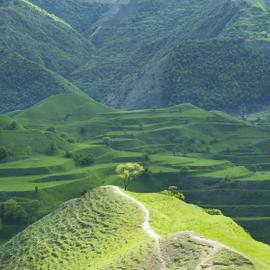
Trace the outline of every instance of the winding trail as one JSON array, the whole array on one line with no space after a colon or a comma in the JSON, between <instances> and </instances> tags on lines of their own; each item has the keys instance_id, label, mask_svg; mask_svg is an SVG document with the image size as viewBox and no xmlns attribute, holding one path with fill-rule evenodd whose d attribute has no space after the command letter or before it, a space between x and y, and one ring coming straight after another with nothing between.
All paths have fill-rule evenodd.
<instances>
[{"instance_id":1,"label":"winding trail","mask_svg":"<svg viewBox=\"0 0 270 270\"><path fill-rule=\"evenodd\" d=\"M131 202L139 207L142 211L144 215L144 220L142 226L143 229L149 237L155 241L156 245L157 252L158 258L161 264L161 266L160 270L167 269L166 264L163 258L160 246L160 237L152 228L150 222L150 215L149 210L145 207L143 203L140 202L134 198L123 192L119 187L115 186L105 186L105 188L107 187L113 189L114 192L120 196Z\"/></svg>"},{"instance_id":2,"label":"winding trail","mask_svg":"<svg viewBox=\"0 0 270 270\"><path fill-rule=\"evenodd\" d=\"M143 229L149 237L155 241L156 245L157 253L159 262L161 266L158 270L166 270L167 268L166 263L164 259L161 251L160 240L161 238L159 234L157 234L151 226L150 219L150 214L148 209L144 205L144 204L122 191L119 187L115 186L105 186L102 188L111 188L115 193L136 205L141 209L144 215L144 220L142 226ZM181 234L186 234L194 240L203 243L207 244L211 247L211 251L206 253L202 258L194 270L205 270L203 269L213 270L214 268L209 263L214 256L222 249L225 249L232 252L240 255L247 259L244 255L221 243L217 241L208 239L197 235L191 231L187 231L185 232L181 232Z\"/></svg>"}]
</instances>

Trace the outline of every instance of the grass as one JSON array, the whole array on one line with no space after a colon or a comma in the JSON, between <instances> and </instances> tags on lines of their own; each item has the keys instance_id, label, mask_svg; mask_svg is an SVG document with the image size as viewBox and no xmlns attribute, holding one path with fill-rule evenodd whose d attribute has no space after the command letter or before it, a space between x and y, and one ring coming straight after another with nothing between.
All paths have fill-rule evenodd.
<instances>
[{"instance_id":1,"label":"grass","mask_svg":"<svg viewBox=\"0 0 270 270\"><path fill-rule=\"evenodd\" d=\"M269 246L255 241L241 227L236 224L229 218L222 216L211 216L197 206L187 204L174 198L168 198L167 196L156 194L149 194L129 193L133 196L145 204L148 209L150 210L153 228L159 233L165 237L174 234L178 232L193 231L209 239L217 240L249 257L256 265L256 269L268 269L270 266L270 259L268 255L270 250Z\"/></svg>"},{"instance_id":2,"label":"grass","mask_svg":"<svg viewBox=\"0 0 270 270\"><path fill-rule=\"evenodd\" d=\"M262 220L255 219L256 216L268 218L269 214L264 205L270 204L268 197L270 185L268 169L270 168L270 156L267 150L269 142L269 128L264 126L256 126L221 112L209 112L188 104L179 105L165 109L126 111L113 110L101 105L82 95L73 94L53 96L26 110L9 114L18 122L18 127L26 126L17 130L10 130L8 126L0 132L1 143L13 153L12 161L0 164L0 191L4 193L3 201L14 196L18 199L27 198L31 200L39 199L42 204L40 211L43 215L50 212L66 200L79 196L88 189L107 184L122 185L115 172L116 164L133 161L142 163L149 171L129 187L134 192L158 192L172 185L177 187L184 192L188 202L219 208L219 205L229 205L222 211L235 219L249 216L257 226L244 225L256 239L269 243L270 239L264 232L268 225ZM67 151L74 155L91 153L94 157L96 162L87 168L78 167L71 159L64 158ZM254 210L254 215L250 215L248 209L235 210L236 205L251 205L258 205ZM59 149L52 155L47 154L49 143L55 143ZM12 120L2 116L0 123L4 126ZM111 145L107 146L103 141L104 137L111 137ZM56 133L45 131L52 126L56 129ZM34 193L35 187L39 187L39 194Z\"/></svg>"},{"instance_id":3,"label":"grass","mask_svg":"<svg viewBox=\"0 0 270 270\"><path fill-rule=\"evenodd\" d=\"M41 270L51 268L56 269L105 269L137 269L143 266L149 265L149 256L154 250L153 242L143 231L140 225L143 221L143 213L137 206L118 195L108 188L97 188L80 198L67 202L55 211L21 232L5 244L0 251L0 263L7 270L17 267L24 267L24 269L31 269L37 264ZM219 241L239 252L252 261L258 270L265 270L270 266L269 253L270 247L254 240L239 226L229 218L222 216L211 216L199 207L185 203L177 199L159 194L148 193L146 194L129 192L127 193L143 203L150 210L151 220L151 225L162 237L162 242L171 241L171 237L181 232L192 231L202 236ZM189 245L182 239L174 243L176 248L180 244L181 252L185 254L185 259L191 263L194 259L194 254L197 244L189 240ZM231 255L224 252L218 255L221 260L229 259ZM189 254L188 251L193 243L193 253ZM167 249L166 256L174 256ZM242 270L240 260L237 266Z\"/></svg>"},{"instance_id":4,"label":"grass","mask_svg":"<svg viewBox=\"0 0 270 270\"><path fill-rule=\"evenodd\" d=\"M67 203L51 214L29 227L6 244L0 252L0 263L4 269L14 269L14 267L22 267L25 269L31 269L37 265L42 269L46 269L50 268L55 269L97 269L118 269L120 266L126 269L134 269L144 258L152 244L150 239L145 235L138 224L142 224L142 213L137 207L123 199L110 190L106 189L96 189L77 200ZM23 246L20 244L24 242Z\"/></svg>"}]
</instances>

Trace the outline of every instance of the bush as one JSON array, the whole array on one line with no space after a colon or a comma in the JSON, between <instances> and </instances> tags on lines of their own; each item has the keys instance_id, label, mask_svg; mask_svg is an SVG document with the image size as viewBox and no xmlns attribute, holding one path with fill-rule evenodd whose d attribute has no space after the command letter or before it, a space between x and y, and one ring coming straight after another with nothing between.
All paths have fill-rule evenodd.
<instances>
[{"instance_id":1,"label":"bush","mask_svg":"<svg viewBox=\"0 0 270 270\"><path fill-rule=\"evenodd\" d=\"M86 135L87 131L86 128L82 127L80 129L80 135L82 136Z\"/></svg>"},{"instance_id":2,"label":"bush","mask_svg":"<svg viewBox=\"0 0 270 270\"><path fill-rule=\"evenodd\" d=\"M211 215L223 215L222 211L218 209L204 209L206 213L207 213Z\"/></svg>"},{"instance_id":3,"label":"bush","mask_svg":"<svg viewBox=\"0 0 270 270\"><path fill-rule=\"evenodd\" d=\"M145 152L143 156L144 161L150 161L150 156L148 152Z\"/></svg>"},{"instance_id":4,"label":"bush","mask_svg":"<svg viewBox=\"0 0 270 270\"><path fill-rule=\"evenodd\" d=\"M95 160L94 159L93 155L91 154L77 154L79 155L74 155L73 158L77 165L78 164L80 166L89 166L93 164Z\"/></svg>"},{"instance_id":5,"label":"bush","mask_svg":"<svg viewBox=\"0 0 270 270\"><path fill-rule=\"evenodd\" d=\"M109 137L104 137L103 139L103 143L107 146L111 146L112 142L112 139Z\"/></svg>"},{"instance_id":6,"label":"bush","mask_svg":"<svg viewBox=\"0 0 270 270\"><path fill-rule=\"evenodd\" d=\"M10 125L10 129L13 130L15 130L17 127L17 122L16 121L12 121Z\"/></svg>"},{"instance_id":7,"label":"bush","mask_svg":"<svg viewBox=\"0 0 270 270\"><path fill-rule=\"evenodd\" d=\"M49 145L47 153L50 155L51 154L52 154L56 153L58 148L57 149L57 145L53 142L52 141Z\"/></svg>"},{"instance_id":8,"label":"bush","mask_svg":"<svg viewBox=\"0 0 270 270\"><path fill-rule=\"evenodd\" d=\"M0 149L0 161L1 161L5 160L8 156L8 152L6 148L3 146L1 146Z\"/></svg>"},{"instance_id":9,"label":"bush","mask_svg":"<svg viewBox=\"0 0 270 270\"><path fill-rule=\"evenodd\" d=\"M17 201L13 199L10 199L6 201L3 206L3 219L6 223L11 224L25 224L27 221L27 215L24 209L21 205L19 205Z\"/></svg>"},{"instance_id":10,"label":"bush","mask_svg":"<svg viewBox=\"0 0 270 270\"><path fill-rule=\"evenodd\" d=\"M65 153L65 158L72 158L72 153L68 151Z\"/></svg>"},{"instance_id":11,"label":"bush","mask_svg":"<svg viewBox=\"0 0 270 270\"><path fill-rule=\"evenodd\" d=\"M183 193L179 192L176 186L169 186L167 190L164 190L160 192L162 194L167 196L171 196L183 201L185 200L185 197Z\"/></svg>"},{"instance_id":12,"label":"bush","mask_svg":"<svg viewBox=\"0 0 270 270\"><path fill-rule=\"evenodd\" d=\"M48 127L46 130L46 131L54 133L56 133L56 131L55 127L51 126L52 127Z\"/></svg>"}]
</instances>

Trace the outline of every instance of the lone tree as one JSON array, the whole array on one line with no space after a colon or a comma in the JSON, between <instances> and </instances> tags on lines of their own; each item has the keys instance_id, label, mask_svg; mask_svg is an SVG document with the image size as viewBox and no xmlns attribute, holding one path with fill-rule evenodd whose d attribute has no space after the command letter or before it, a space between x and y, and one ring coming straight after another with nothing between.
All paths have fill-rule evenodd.
<instances>
[{"instance_id":1,"label":"lone tree","mask_svg":"<svg viewBox=\"0 0 270 270\"><path fill-rule=\"evenodd\" d=\"M116 171L121 178L122 178L124 184L124 188L126 191L128 187L133 180L144 172L144 167L141 165L137 163L125 163L123 164L119 164L116 169Z\"/></svg>"},{"instance_id":2,"label":"lone tree","mask_svg":"<svg viewBox=\"0 0 270 270\"><path fill-rule=\"evenodd\" d=\"M1 161L5 160L8 156L8 152L6 148L4 146L0 146L0 161Z\"/></svg>"}]
</instances>

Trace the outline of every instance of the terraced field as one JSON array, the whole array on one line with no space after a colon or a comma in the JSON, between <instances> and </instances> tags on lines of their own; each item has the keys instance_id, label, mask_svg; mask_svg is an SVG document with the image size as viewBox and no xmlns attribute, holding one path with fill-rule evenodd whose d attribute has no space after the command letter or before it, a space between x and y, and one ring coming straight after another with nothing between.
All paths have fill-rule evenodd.
<instances>
[{"instance_id":1,"label":"terraced field","mask_svg":"<svg viewBox=\"0 0 270 270\"><path fill-rule=\"evenodd\" d=\"M255 241L240 227L229 218L222 216L211 216L202 209L196 206L187 204L175 198L159 194L146 194L130 192L126 194L114 187L107 187L93 189L82 197L62 204L58 209L17 235L0 248L0 265L6 270L10 270L18 267L29 270L38 265L39 269L132 269L143 269L147 270L158 269L203 269L214 266L216 270L232 269L237 270L265 270L270 266L270 261L267 255L270 250L269 246ZM146 222L151 228L152 232L160 240L155 243L146 233L142 226ZM150 222L143 213L142 208L150 212Z\"/></svg>"},{"instance_id":2,"label":"terraced field","mask_svg":"<svg viewBox=\"0 0 270 270\"><path fill-rule=\"evenodd\" d=\"M48 141L47 146L42 142L36 145L30 154L23 151L14 151L14 161L0 164L0 198L3 205L8 198L15 198L24 206L37 199L40 203L39 217L49 213L64 201L77 197L94 187L111 184L122 185L114 171L118 163L133 161L140 162L147 168L146 172L130 186L130 190L138 192L158 192L173 184L186 194L186 200L204 207L221 209L224 214L232 217L247 229L256 239L270 243L269 225L270 189L270 151L268 154L269 134L270 128L262 126L255 126L250 123L219 112L209 112L187 104L161 109L134 111L117 111L109 109L81 96L61 95L52 97L25 111L9 114L24 131L19 139L12 140L13 149L32 148L32 140L23 140L28 133L37 132L41 138L46 137ZM87 167L77 166L72 159L65 157L68 151L71 155L90 154L94 155L95 163ZM12 120L5 118L2 122L3 129L0 133L0 138L5 134L12 134L19 131L7 128ZM46 150L52 141L57 147L57 151L49 155ZM1 144L11 150L10 140L1 140ZM13 230L12 224L4 224L4 228ZM53 126L54 133L47 130ZM109 143L104 142L104 138L109 138ZM14 229L14 233L21 229Z\"/></svg>"}]
</instances>

